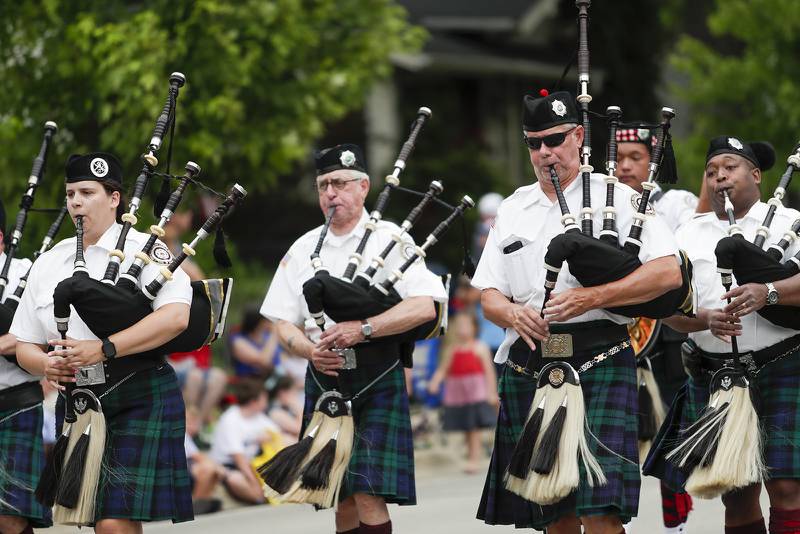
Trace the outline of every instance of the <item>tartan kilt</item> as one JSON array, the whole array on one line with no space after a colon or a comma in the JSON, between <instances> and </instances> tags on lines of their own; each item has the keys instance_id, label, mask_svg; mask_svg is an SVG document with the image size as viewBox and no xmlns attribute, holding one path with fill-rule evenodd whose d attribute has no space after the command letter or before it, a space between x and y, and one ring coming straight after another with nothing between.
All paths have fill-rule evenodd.
<instances>
[{"instance_id":1,"label":"tartan kilt","mask_svg":"<svg viewBox=\"0 0 800 534\"><path fill-rule=\"evenodd\" d=\"M44 528L52 525L51 511L40 504L33 495L45 463L42 433L43 421L43 409L40 403L32 408L11 417L0 424L0 515L25 517L34 528ZM19 409L0 411L0 421L19 411Z\"/></svg>"},{"instance_id":2,"label":"tartan kilt","mask_svg":"<svg viewBox=\"0 0 800 534\"><path fill-rule=\"evenodd\" d=\"M100 400L106 418L107 432L103 466L97 494L96 520L116 518L137 521L153 521L170 520L175 523L193 520L191 485L184 450L185 426L185 407L174 371L170 365L164 364L156 368L138 372ZM64 397L60 396L57 405L57 428L61 429L64 413ZM92 386L98 395L102 394L104 386Z\"/></svg>"},{"instance_id":3,"label":"tartan kilt","mask_svg":"<svg viewBox=\"0 0 800 534\"><path fill-rule=\"evenodd\" d=\"M800 479L800 446L794 445L800 442L800 390L797 386L800 375L800 349L775 362L766 365L751 381L754 404L759 415L763 439L763 455L770 479ZM677 395L644 465L644 473L660 478L670 488L682 490L689 474L679 469L664 458L678 442L681 430L685 429L698 419L710 396L708 380L696 380L689 378Z\"/></svg>"},{"instance_id":4,"label":"tartan kilt","mask_svg":"<svg viewBox=\"0 0 800 534\"><path fill-rule=\"evenodd\" d=\"M369 494L383 498L385 502L406 505L416 505L413 444L409 410L409 404L402 365L398 364L390 372L352 402L352 412L355 430L353 450L348 469L344 477L340 500L350 497L355 493ZM338 386L336 378L318 373L309 364L305 381L305 401L302 433L312 416L316 402L322 392L312 377L313 372L326 391ZM347 391L351 394L357 393L387 369L387 365L372 366L346 371L339 370L339 379L346 380Z\"/></svg>"},{"instance_id":5,"label":"tartan kilt","mask_svg":"<svg viewBox=\"0 0 800 534\"><path fill-rule=\"evenodd\" d=\"M581 482L577 490L560 502L553 505L542 506L524 499L506 490L503 483L504 475L527 418L536 389L534 380L505 366L499 382L500 408L493 452L477 516L487 524L509 524L519 528L534 528L542 531L546 526L573 511L579 516L604 515L617 515L624 523L637 514L640 483L636 408L638 401L634 351L629 347L580 375L586 408L587 422L593 434L609 449L625 457L627 461L611 453L591 436L587 436L588 445L602 467L608 481L607 485L591 487L586 483L584 465L580 464Z\"/></svg>"}]
</instances>

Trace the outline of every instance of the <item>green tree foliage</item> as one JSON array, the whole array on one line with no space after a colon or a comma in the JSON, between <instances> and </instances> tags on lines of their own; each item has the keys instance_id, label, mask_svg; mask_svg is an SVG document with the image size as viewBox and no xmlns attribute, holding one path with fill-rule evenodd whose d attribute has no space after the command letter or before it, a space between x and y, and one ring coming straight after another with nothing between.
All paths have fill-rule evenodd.
<instances>
[{"instance_id":1,"label":"green tree foliage","mask_svg":"<svg viewBox=\"0 0 800 534\"><path fill-rule=\"evenodd\" d=\"M800 2L793 0L717 0L715 8L706 21L714 41L710 44L689 36L680 37L670 62L685 79L675 90L692 108L680 116L692 126L688 139L680 139L676 147L682 182L696 190L700 183L708 141L712 136L729 134L748 140L768 140L775 146L779 163L768 175L765 193L769 195L784 167L781 163L791 151L800 137L800 109L796 104L796 97L800 90L800 79L796 76L800 65Z\"/></svg>"},{"instance_id":2,"label":"green tree foliage","mask_svg":"<svg viewBox=\"0 0 800 534\"><path fill-rule=\"evenodd\" d=\"M167 94L169 73L181 70L188 80L179 97L176 139L171 172L178 172L189 158L204 167L201 179L219 188L238 180L251 191L266 190L279 174L289 172L296 161L306 156L310 142L323 132L325 125L361 105L372 81L390 73L389 53L414 50L422 44L423 31L408 24L405 11L390 0L152 0L147 2L39 0L24 2L0 0L0 111L0 167L3 171L0 194L11 205L20 195L41 139L41 124L53 119L61 126L48 167L50 184L42 188L40 206L62 194L62 166L67 154L100 149L118 154L130 180L141 167L138 158L144 149Z\"/></svg>"}]
</instances>

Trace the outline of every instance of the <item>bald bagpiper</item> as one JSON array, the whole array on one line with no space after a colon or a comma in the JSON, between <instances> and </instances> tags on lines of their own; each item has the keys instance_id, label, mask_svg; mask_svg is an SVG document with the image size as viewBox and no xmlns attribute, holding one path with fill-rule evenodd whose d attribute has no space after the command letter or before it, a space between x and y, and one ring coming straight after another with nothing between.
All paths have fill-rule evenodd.
<instances>
[{"instance_id":1,"label":"bald bagpiper","mask_svg":"<svg viewBox=\"0 0 800 534\"><path fill-rule=\"evenodd\" d=\"M141 533L141 522L161 520L183 521L192 520L191 491L184 450L185 409L174 372L162 357L149 352L180 334L187 327L192 294L187 275L179 268L152 303L153 312L134 325L101 340L96 337L77 313L70 314L67 332L69 339L61 339L54 316L54 288L63 280L71 277L78 262L95 281L102 278L122 227L118 222L125 210L122 198L122 167L117 158L106 152L70 156L66 166L66 199L71 220L81 219L82 247L76 246L76 237L59 242L35 262L10 331L17 339L17 356L21 365L34 375L42 375L62 392L57 403L57 430L69 439L69 424L62 424L65 416L64 384L88 390L70 406L80 415L86 408L86 398L97 398L107 430L83 433L92 440L96 437L106 439L95 459L91 443L84 468L72 482L78 482L81 507L88 512L88 519L75 519L75 510L64 500L65 482L77 444L61 453L67 466L51 465L48 471L59 484L49 488L48 506L56 502L56 521L75 524L93 524L96 532ZM128 268L150 235L131 229L124 246L123 270ZM146 283L157 277L166 260L151 253L151 262L142 269L141 279ZM90 471L99 477L95 493L87 483ZM75 260L81 251L85 260ZM156 247L167 250L160 241ZM81 438L73 435L71 443Z\"/></svg>"},{"instance_id":2,"label":"bald bagpiper","mask_svg":"<svg viewBox=\"0 0 800 534\"><path fill-rule=\"evenodd\" d=\"M578 532L582 523L586 532L622 532L624 524L637 514L640 479L638 463L635 360L626 328L627 318L607 312L603 308L647 300L646 293L658 295L680 286L681 276L676 256L678 249L667 227L657 216L649 218L643 230L639 258L642 264L631 277L592 288L582 288L563 266L550 300L544 303L545 253L552 238L562 232L562 215L553 181L558 183L567 205L577 209L585 198L581 186L579 152L584 135L573 96L563 91L539 98L528 95L523 98L523 135L538 182L521 188L502 203L472 284L482 290L481 301L486 317L507 330L506 340L495 355L495 362L505 365L499 384L501 403L494 450L477 517L489 524L507 524L557 533ZM515 455L527 437L543 457L561 450L565 439L573 440L572 450L563 457L560 453L549 473L570 472L574 477L568 486L575 488L562 498L542 498L539 502L527 500L507 489L512 478L532 477L531 468L539 473L536 459L519 462ZM633 220L635 191L619 183L612 188L616 206L616 221L620 234L628 232ZM606 198L605 176L592 173L590 179L592 217L595 238L602 227L602 203ZM576 388L579 392L567 393L564 410L545 399L542 419L532 401L542 388L550 388L555 397L559 388ZM567 362L579 373L553 368L539 376L546 363ZM586 432L577 415L585 412ZM629 278L638 278L648 283L632 283ZM554 437L558 446L546 445ZM568 428L570 419L579 426Z\"/></svg>"},{"instance_id":3,"label":"bald bagpiper","mask_svg":"<svg viewBox=\"0 0 800 534\"><path fill-rule=\"evenodd\" d=\"M43 528L52 525L50 511L35 500L34 491L44 465L44 451L42 438L43 416L43 392L37 376L33 376L17 365L15 354L16 337L12 334L6 333L0 337L0 418L0 533L31 533L33 528ZM31 264L29 260L12 258L10 267L8 285L3 297L4 303L19 284L20 278L26 274ZM6 258L4 240L6 216L4 207L0 201L0 266L4 265Z\"/></svg>"},{"instance_id":4,"label":"bald bagpiper","mask_svg":"<svg viewBox=\"0 0 800 534\"><path fill-rule=\"evenodd\" d=\"M637 354L640 394L649 397L646 402L640 402L640 411L648 410L651 405L654 413L640 413L640 439L643 443L640 449L640 461L644 459L665 412L660 405L669 403L686 378L681 359L680 347L686 336L653 319L638 318L633 326L632 338L640 335L639 345L643 350ZM657 141L657 129L646 123L633 121L626 123L616 130L617 152L617 162L616 175L620 182L642 194L642 183L646 181L653 148ZM674 234L682 224L690 220L696 215L698 200L694 193L676 188L665 191L656 183L649 200L656 211ZM686 492L675 492L662 483L661 490L662 514L666 534L684 532L685 524L692 507L691 497ZM650 385L653 376L656 386ZM651 420L654 424L642 423Z\"/></svg>"},{"instance_id":5,"label":"bald bagpiper","mask_svg":"<svg viewBox=\"0 0 800 534\"><path fill-rule=\"evenodd\" d=\"M771 200L769 205L759 200L763 172L771 168L776 157L769 143L743 141L733 136L721 136L711 139L707 152L704 183L713 211L687 222L678 232L677 239L694 264L699 310L696 318L668 319L673 328L690 333L683 358L690 377L675 397L666 421L644 465L645 473L660 477L668 486L709 498L720 495L725 508L725 532L731 534L767 533L759 501L763 481L770 499L769 533L797 532L800 524L800 459L798 440L800 393L796 383L800 372L800 330L778 326L761 315L779 306L792 307L800 305L800 282L796 276L771 283L743 283L726 292L715 247L731 233L751 247L754 237L760 233L773 204L775 208L763 247L773 247L797 228L800 213ZM703 415L708 431L698 444L694 430ZM786 243L785 257L792 258L800 249L797 241ZM790 158L789 178L799 162L796 155ZM696 442L696 453L687 457L682 451ZM708 478L718 472L723 480ZM742 366L743 374L731 374ZM727 415L714 421L716 413Z\"/></svg>"},{"instance_id":6,"label":"bald bagpiper","mask_svg":"<svg viewBox=\"0 0 800 534\"><path fill-rule=\"evenodd\" d=\"M313 254L331 276L342 277L351 256L367 230L370 219L363 205L371 185L362 151L357 145L343 144L321 151L316 157L316 185L321 211L329 215L329 230L321 241L322 226L309 231L292 245L278 267L261 308L261 314L275 322L281 343L290 351L311 361L306 374L304 425L309 425L319 398L345 386L351 396L352 420L355 430L351 457L340 489L336 517L336 532L382 534L391 532L391 522L386 504L416 505L412 439L407 396L399 348L388 341L377 345L381 351L369 347L389 335L405 332L435 317L434 301L446 302L447 296L439 279L420 261L410 267L395 287L403 301L379 315L334 324L326 314L324 333L318 327L303 295L303 284L313 277L315 271L309 259ZM361 254L367 261L378 256L396 234L405 242L393 249L376 279L381 281L404 262L404 254L413 249L413 241L392 222L379 221ZM342 350L354 347L354 358L346 362Z\"/></svg>"}]
</instances>

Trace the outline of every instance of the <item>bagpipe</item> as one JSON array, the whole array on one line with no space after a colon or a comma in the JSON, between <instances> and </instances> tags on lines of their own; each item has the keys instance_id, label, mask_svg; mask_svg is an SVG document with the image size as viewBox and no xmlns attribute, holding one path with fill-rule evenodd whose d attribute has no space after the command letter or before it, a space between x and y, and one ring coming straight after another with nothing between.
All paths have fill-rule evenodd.
<instances>
[{"instance_id":1,"label":"bagpipe","mask_svg":"<svg viewBox=\"0 0 800 534\"><path fill-rule=\"evenodd\" d=\"M27 187L20 202L19 209L8 246L5 251L6 255L4 263L0 272L0 300L2 300L9 283L9 275L11 264L19 248L24 228L26 224L28 214L32 209L36 191L43 178L51 141L57 130L56 122L47 121L44 126L44 135L40 149L34 160L31 172L28 179ZM6 302L0 303L0 332L4 334L9 331L18 302L10 294Z\"/></svg>"},{"instance_id":2,"label":"bagpipe","mask_svg":"<svg viewBox=\"0 0 800 534\"><path fill-rule=\"evenodd\" d=\"M443 190L442 185L435 180L400 226L400 230L363 272L357 273L366 244L385 208L390 190L399 188L398 177L414 144L420 128L431 112L422 107L395 165L394 172L387 177L387 184L378 199L364 235L349 262L343 278L333 277L325 267L320 255L335 209L330 209L310 260L315 275L303 284L303 293L310 313L319 328L324 330L327 317L336 322L362 319L379 314L393 307L402 300L394 286L420 258L426 258L428 248L436 243L463 212L475 204L470 197L464 196L457 206L450 206L436 198ZM438 335L446 307L437 303L435 319L402 334L384 337L360 344L353 348L335 349L345 360L338 379L339 390L324 391L316 403L313 415L300 442L283 450L259 468L258 473L266 485L265 496L282 502L309 503L321 508L328 508L336 504L344 475L347 469L352 451L354 430L350 403L370 387L353 394L347 382L347 371L357 368L357 354L362 350L384 346L386 356L399 354L400 360L413 349L413 341ZM445 205L452 211L407 258L380 283L375 280L378 270L387 268L386 261L395 246L406 244L405 237L424 208L432 201ZM395 368L399 362L387 359L389 367L376 377L375 382Z\"/></svg>"},{"instance_id":3,"label":"bagpipe","mask_svg":"<svg viewBox=\"0 0 800 534\"><path fill-rule=\"evenodd\" d=\"M718 268L733 274L739 286L749 283L767 283L785 279L800 273L800 253L783 261L786 251L797 238L797 233L800 229L800 219L795 221L779 242L772 244L764 251L764 245L777 208L782 206L782 200L795 172L800 168L800 143L787 160L787 166L779 181L772 198L768 201L769 207L763 223L757 230L757 234L752 244L742 237L741 231L728 236L719 241L715 249ZM756 312L775 325L800 331L800 314L795 306L777 304L763 307ZM738 228L734 220L731 228Z\"/></svg>"},{"instance_id":4,"label":"bagpipe","mask_svg":"<svg viewBox=\"0 0 800 534\"><path fill-rule=\"evenodd\" d=\"M767 473L761 451L762 439L759 418L754 406L748 371L740 356L736 336L731 336L733 366L720 368L711 376L709 402L696 422L681 432L678 444L666 455L667 459L689 474L685 486L687 492L702 498L714 498L728 492L763 480ZM746 243L740 228L736 223L733 205L724 191L726 212L730 223L728 239ZM718 269L726 292L731 289L733 269L720 265L718 259Z\"/></svg>"}]
</instances>

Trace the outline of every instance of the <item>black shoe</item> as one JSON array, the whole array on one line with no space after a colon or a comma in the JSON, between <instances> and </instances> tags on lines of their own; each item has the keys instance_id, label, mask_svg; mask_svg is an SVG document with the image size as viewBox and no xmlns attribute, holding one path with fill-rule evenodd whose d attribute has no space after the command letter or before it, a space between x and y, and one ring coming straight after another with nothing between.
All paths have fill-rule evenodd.
<instances>
[{"instance_id":1,"label":"black shoe","mask_svg":"<svg viewBox=\"0 0 800 534\"><path fill-rule=\"evenodd\" d=\"M194 515L200 515L214 513L220 511L222 507L222 502L220 499L212 498L210 499L198 499L193 502L193 509Z\"/></svg>"}]
</instances>

